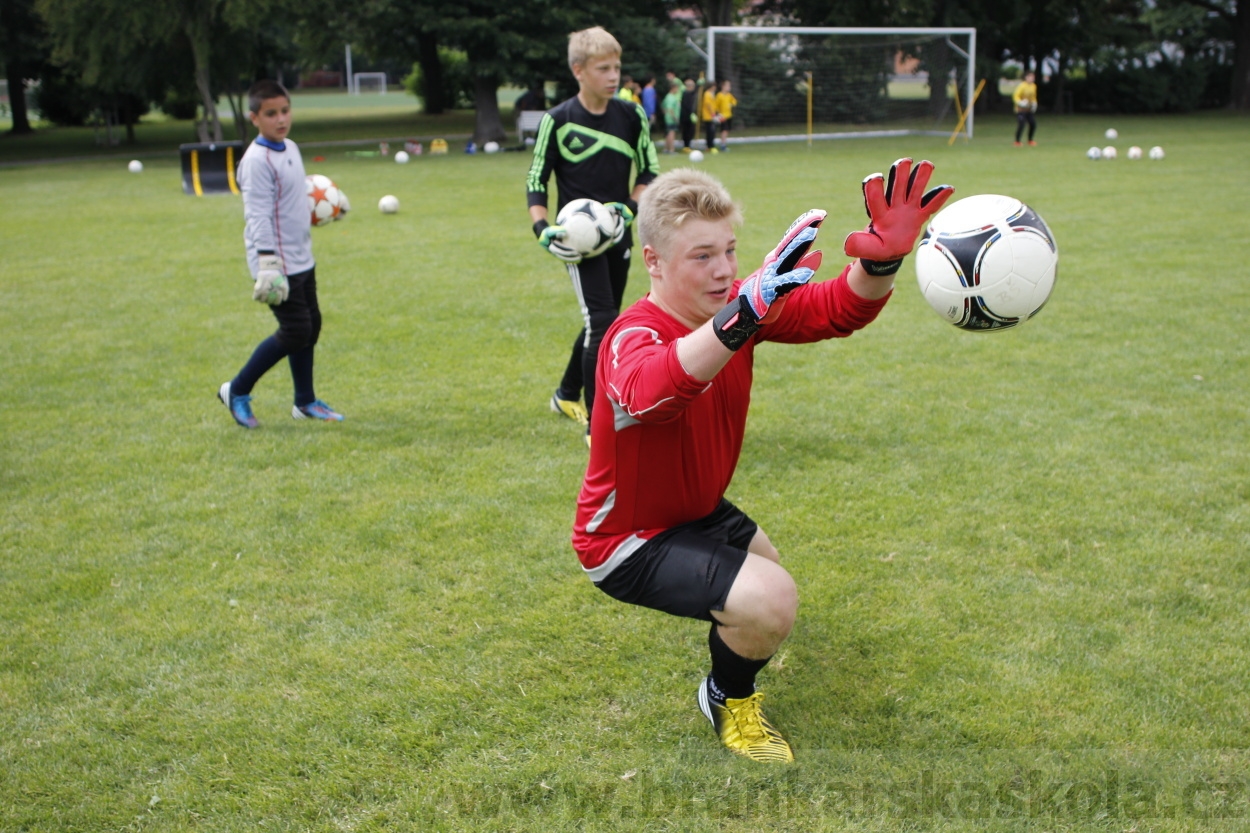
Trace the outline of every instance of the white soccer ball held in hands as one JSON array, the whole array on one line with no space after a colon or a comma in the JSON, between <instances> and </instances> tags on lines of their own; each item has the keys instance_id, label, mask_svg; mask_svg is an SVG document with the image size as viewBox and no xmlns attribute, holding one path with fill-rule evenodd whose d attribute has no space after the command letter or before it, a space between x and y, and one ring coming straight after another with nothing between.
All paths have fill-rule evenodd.
<instances>
[{"instance_id":1,"label":"white soccer ball held in hands","mask_svg":"<svg viewBox=\"0 0 1250 833\"><path fill-rule=\"evenodd\" d=\"M1054 236L1042 218L1018 199L1000 195L976 195L953 202L933 217L916 251L915 263L919 287L926 301L943 319L961 329L978 333L1013 328L1037 314L1050 296L1056 279L1057 248Z\"/></svg>"},{"instance_id":2,"label":"white soccer ball held in hands","mask_svg":"<svg viewBox=\"0 0 1250 833\"><path fill-rule=\"evenodd\" d=\"M613 244L617 225L616 214L595 200L583 198L572 200L561 209L557 217L556 224L565 229L566 234L561 242L567 247L579 253L584 257L593 257L603 253Z\"/></svg>"}]
</instances>

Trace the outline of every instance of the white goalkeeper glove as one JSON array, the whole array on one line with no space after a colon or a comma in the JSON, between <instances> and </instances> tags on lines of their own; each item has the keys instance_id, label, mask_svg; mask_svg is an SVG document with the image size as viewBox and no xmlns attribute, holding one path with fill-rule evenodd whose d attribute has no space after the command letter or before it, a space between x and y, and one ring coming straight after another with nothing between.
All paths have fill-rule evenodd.
<instances>
[{"instance_id":1,"label":"white goalkeeper glove","mask_svg":"<svg viewBox=\"0 0 1250 833\"><path fill-rule=\"evenodd\" d=\"M283 271L283 264L281 258L272 253L258 255L258 270L254 283L253 300L273 306L281 304L287 300L289 293L289 285Z\"/></svg>"}]
</instances>

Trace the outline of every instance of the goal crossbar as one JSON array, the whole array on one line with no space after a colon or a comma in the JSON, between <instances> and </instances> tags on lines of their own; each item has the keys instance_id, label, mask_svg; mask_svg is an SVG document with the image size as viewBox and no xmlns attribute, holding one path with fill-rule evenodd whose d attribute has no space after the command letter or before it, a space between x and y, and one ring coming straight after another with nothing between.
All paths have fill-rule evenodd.
<instances>
[{"instance_id":1,"label":"goal crossbar","mask_svg":"<svg viewBox=\"0 0 1250 833\"><path fill-rule=\"evenodd\" d=\"M968 62L965 82L964 101L973 101L975 84L976 27L816 27L794 26L711 26L701 30L707 33L707 50L697 50L706 56L707 64L706 76L710 84L716 82L716 36L741 34L764 35L835 35L904 37L943 37L946 44ZM972 138L974 129L974 116L970 108L962 131L968 140ZM950 40L952 36L968 37L969 48L965 51ZM898 135L895 131L874 131L856 134L862 136ZM819 134L826 138L843 138L853 134ZM779 141L774 137L761 137L760 141ZM947 135L938 131L921 131L938 135ZM697 48L693 40L687 39L691 46ZM814 135L803 138L818 138Z\"/></svg>"}]
</instances>

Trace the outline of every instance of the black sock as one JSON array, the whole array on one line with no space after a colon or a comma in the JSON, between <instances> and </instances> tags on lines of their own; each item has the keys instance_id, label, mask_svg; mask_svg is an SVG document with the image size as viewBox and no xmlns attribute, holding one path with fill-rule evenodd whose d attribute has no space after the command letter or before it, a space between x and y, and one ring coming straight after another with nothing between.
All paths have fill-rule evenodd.
<instances>
[{"instance_id":1,"label":"black sock","mask_svg":"<svg viewBox=\"0 0 1250 833\"><path fill-rule=\"evenodd\" d=\"M316 400L313 383L314 347L309 346L289 354L288 359L292 375L294 388L294 404L299 407L304 407L311 404Z\"/></svg>"},{"instance_id":2,"label":"black sock","mask_svg":"<svg viewBox=\"0 0 1250 833\"><path fill-rule=\"evenodd\" d=\"M231 382L231 396L237 396L249 395L257 381L270 369L289 354L275 336L270 336L260 343L255 349L248 361Z\"/></svg>"},{"instance_id":3,"label":"black sock","mask_svg":"<svg viewBox=\"0 0 1250 833\"><path fill-rule=\"evenodd\" d=\"M742 657L730 649L719 636L717 624L713 623L709 635L709 645L712 661L712 669L709 677L711 694L718 700L746 698L755 692L755 677L771 658L755 660Z\"/></svg>"}]
</instances>

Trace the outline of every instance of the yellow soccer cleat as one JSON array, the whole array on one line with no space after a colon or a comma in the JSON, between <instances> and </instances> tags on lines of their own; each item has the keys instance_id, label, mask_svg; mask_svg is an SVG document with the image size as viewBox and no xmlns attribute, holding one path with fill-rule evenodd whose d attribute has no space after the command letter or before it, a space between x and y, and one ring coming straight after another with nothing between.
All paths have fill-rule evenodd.
<instances>
[{"instance_id":1,"label":"yellow soccer cleat","mask_svg":"<svg viewBox=\"0 0 1250 833\"><path fill-rule=\"evenodd\" d=\"M582 425L588 425L588 414L584 406L579 401L561 399L556 392L550 400L550 407L553 412L564 416Z\"/></svg>"},{"instance_id":2,"label":"yellow soccer cleat","mask_svg":"<svg viewBox=\"0 0 1250 833\"><path fill-rule=\"evenodd\" d=\"M757 692L744 699L727 699L723 706L709 696L706 678L698 690L698 701L700 709L711 722L723 744L735 753L761 763L790 763L794 761L792 749L776 728L763 716L761 708L763 693Z\"/></svg>"}]
</instances>

